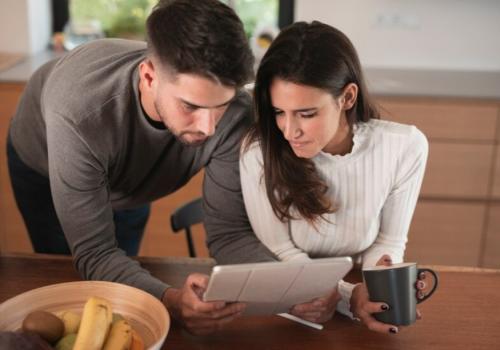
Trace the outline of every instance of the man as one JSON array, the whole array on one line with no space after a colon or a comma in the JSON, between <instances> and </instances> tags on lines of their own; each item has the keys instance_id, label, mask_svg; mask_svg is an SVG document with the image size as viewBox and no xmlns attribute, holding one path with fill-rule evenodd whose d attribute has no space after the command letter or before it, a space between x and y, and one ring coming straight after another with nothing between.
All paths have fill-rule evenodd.
<instances>
[{"instance_id":1,"label":"man","mask_svg":"<svg viewBox=\"0 0 500 350\"><path fill-rule=\"evenodd\" d=\"M245 234L247 238L239 248L247 250L260 245L251 231L242 201L238 169L239 144L250 118L249 96L237 90L251 78L252 57L240 20L230 8L216 0L190 1L159 1L147 22L148 44L123 40L107 39L86 44L43 66L30 79L10 126L8 146L9 167L15 195L36 253L72 253L76 267L84 279L119 281L140 288L160 298L171 313L193 333L207 333L238 317L244 309L243 304L203 303L198 292L206 287L208 276L196 274L189 276L181 289L176 289L153 277L126 255L137 255L142 234L149 212L149 203L178 189L205 166L204 203L206 221L215 236L224 235L230 242L232 234ZM268 260L271 255L255 257L248 253L248 260Z\"/></svg>"}]
</instances>

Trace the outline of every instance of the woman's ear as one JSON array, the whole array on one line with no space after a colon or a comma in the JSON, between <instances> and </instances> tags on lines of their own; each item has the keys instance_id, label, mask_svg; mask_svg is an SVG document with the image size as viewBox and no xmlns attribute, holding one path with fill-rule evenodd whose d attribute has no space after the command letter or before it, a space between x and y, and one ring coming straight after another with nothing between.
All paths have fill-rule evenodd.
<instances>
[{"instance_id":1,"label":"woman's ear","mask_svg":"<svg viewBox=\"0 0 500 350\"><path fill-rule=\"evenodd\" d=\"M348 110L352 108L355 103L357 99L358 90L358 86L354 83L349 83L344 89L343 94L341 99L342 107L343 110Z\"/></svg>"}]
</instances>

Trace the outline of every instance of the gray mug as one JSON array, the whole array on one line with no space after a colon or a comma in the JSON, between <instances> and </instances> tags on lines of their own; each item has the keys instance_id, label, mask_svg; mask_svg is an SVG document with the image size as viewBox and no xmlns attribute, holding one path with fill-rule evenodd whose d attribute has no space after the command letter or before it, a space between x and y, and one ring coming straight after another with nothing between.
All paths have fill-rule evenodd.
<instances>
[{"instance_id":1,"label":"gray mug","mask_svg":"<svg viewBox=\"0 0 500 350\"><path fill-rule=\"evenodd\" d=\"M417 268L417 263L402 263L389 266L379 266L363 269L363 276L371 302L383 302L389 305L389 310L373 314L376 319L382 322L395 325L410 325L416 321L416 305L429 298L435 291L438 285L438 277L435 271L427 268ZM424 272L429 272L433 277L433 284L428 292L419 296L416 284L418 280L418 276Z\"/></svg>"}]
</instances>

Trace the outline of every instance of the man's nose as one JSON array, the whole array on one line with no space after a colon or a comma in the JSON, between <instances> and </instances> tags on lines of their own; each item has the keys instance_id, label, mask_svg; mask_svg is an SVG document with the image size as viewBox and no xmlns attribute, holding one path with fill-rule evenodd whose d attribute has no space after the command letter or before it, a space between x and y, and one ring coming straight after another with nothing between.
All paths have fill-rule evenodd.
<instances>
[{"instance_id":1,"label":"man's nose","mask_svg":"<svg viewBox=\"0 0 500 350\"><path fill-rule=\"evenodd\" d=\"M210 136L214 135L217 118L217 113L215 110L209 109L205 109L198 117L197 123L197 127L199 131L207 136Z\"/></svg>"}]
</instances>

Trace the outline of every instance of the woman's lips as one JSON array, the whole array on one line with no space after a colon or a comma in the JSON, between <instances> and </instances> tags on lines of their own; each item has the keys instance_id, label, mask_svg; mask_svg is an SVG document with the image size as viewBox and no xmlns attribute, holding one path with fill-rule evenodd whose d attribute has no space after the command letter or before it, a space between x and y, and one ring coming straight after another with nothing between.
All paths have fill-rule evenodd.
<instances>
[{"instance_id":1,"label":"woman's lips","mask_svg":"<svg viewBox=\"0 0 500 350\"><path fill-rule=\"evenodd\" d=\"M294 148L301 148L305 146L308 142L297 142L289 141L290 145Z\"/></svg>"}]
</instances>

